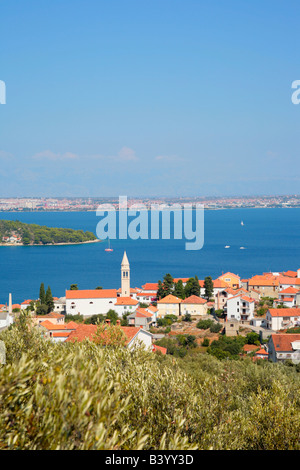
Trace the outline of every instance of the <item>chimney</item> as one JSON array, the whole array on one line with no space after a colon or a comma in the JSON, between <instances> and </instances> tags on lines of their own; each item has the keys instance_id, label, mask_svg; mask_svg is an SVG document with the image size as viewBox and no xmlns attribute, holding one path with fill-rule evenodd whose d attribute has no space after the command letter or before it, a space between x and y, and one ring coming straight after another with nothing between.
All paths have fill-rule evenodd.
<instances>
[{"instance_id":1,"label":"chimney","mask_svg":"<svg viewBox=\"0 0 300 470\"><path fill-rule=\"evenodd\" d=\"M12 315L12 295L10 292L9 297L9 315Z\"/></svg>"},{"instance_id":2,"label":"chimney","mask_svg":"<svg viewBox=\"0 0 300 470\"><path fill-rule=\"evenodd\" d=\"M110 325L110 319L106 319L106 324L109 325Z\"/></svg>"},{"instance_id":3,"label":"chimney","mask_svg":"<svg viewBox=\"0 0 300 470\"><path fill-rule=\"evenodd\" d=\"M117 320L116 323L119 327L121 325L121 321L119 320Z\"/></svg>"}]
</instances>

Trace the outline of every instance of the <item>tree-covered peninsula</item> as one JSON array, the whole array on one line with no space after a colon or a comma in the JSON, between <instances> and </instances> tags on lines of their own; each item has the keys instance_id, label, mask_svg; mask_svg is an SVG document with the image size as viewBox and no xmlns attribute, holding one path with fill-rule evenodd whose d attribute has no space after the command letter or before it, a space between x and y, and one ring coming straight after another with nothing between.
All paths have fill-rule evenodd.
<instances>
[{"instance_id":1,"label":"tree-covered peninsula","mask_svg":"<svg viewBox=\"0 0 300 470\"><path fill-rule=\"evenodd\" d=\"M28 224L18 221L0 220L0 243L2 246L9 245L47 245L70 244L93 242L99 241L93 233L88 231L70 229L68 228L57 228L42 226L35 224Z\"/></svg>"}]
</instances>

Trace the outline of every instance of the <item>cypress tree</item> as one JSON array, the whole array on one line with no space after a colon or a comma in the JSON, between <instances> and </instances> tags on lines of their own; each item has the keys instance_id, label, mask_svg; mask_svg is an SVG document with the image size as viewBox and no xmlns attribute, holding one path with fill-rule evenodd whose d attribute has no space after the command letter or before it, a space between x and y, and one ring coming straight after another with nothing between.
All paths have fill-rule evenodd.
<instances>
[{"instance_id":1,"label":"cypress tree","mask_svg":"<svg viewBox=\"0 0 300 470\"><path fill-rule=\"evenodd\" d=\"M39 296L40 302L43 306L46 302L46 297L44 283L41 283L40 287Z\"/></svg>"},{"instance_id":2,"label":"cypress tree","mask_svg":"<svg viewBox=\"0 0 300 470\"><path fill-rule=\"evenodd\" d=\"M52 310L53 312L54 304L53 298L50 286L49 285L46 292L45 301L46 306L47 304L48 309L48 313L50 313Z\"/></svg>"}]
</instances>

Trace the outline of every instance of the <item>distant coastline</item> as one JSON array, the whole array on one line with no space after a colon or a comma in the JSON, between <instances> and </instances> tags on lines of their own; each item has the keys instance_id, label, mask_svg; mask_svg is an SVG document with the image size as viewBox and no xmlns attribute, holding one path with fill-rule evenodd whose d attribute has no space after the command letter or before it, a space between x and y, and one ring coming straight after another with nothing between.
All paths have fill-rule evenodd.
<instances>
[{"instance_id":1,"label":"distant coastline","mask_svg":"<svg viewBox=\"0 0 300 470\"><path fill-rule=\"evenodd\" d=\"M10 246L17 247L25 247L30 246L28 247L37 246L57 246L76 245L88 244L93 243L102 242L102 240L98 239L94 239L96 240L92 240L81 242L73 242L59 243L39 244L35 244L7 243L0 243L0 247L12 247Z\"/></svg>"}]
</instances>

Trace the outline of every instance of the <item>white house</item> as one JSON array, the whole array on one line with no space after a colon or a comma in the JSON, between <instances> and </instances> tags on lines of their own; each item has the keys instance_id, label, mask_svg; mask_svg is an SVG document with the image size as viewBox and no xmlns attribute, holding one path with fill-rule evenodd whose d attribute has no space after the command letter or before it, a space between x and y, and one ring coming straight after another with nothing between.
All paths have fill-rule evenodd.
<instances>
[{"instance_id":1,"label":"white house","mask_svg":"<svg viewBox=\"0 0 300 470\"><path fill-rule=\"evenodd\" d=\"M125 342L125 346L130 349L135 347L136 345L141 344L148 350L152 351L153 336L150 332L138 327L132 327L120 327L124 334L126 338ZM66 340L68 342L82 341L89 338L92 342L97 333L98 325L91 325L79 324L76 329L70 334ZM105 338L105 332L100 335Z\"/></svg>"},{"instance_id":2,"label":"white house","mask_svg":"<svg viewBox=\"0 0 300 470\"><path fill-rule=\"evenodd\" d=\"M118 297L112 308L117 312L119 317L122 317L124 313L125 314L133 313L138 306L139 304L138 300L135 299L131 297Z\"/></svg>"},{"instance_id":3,"label":"white house","mask_svg":"<svg viewBox=\"0 0 300 470\"><path fill-rule=\"evenodd\" d=\"M75 315L79 314L85 316L91 316L95 314L105 314L111 309L115 310L115 304L117 300L117 293L116 289L97 289L93 290L66 290L66 314Z\"/></svg>"},{"instance_id":4,"label":"white house","mask_svg":"<svg viewBox=\"0 0 300 470\"><path fill-rule=\"evenodd\" d=\"M250 297L240 294L233 297L227 299L226 306L224 310L227 315L227 319L230 320L234 319L240 321L250 321L253 319L254 315L255 300Z\"/></svg>"},{"instance_id":5,"label":"white house","mask_svg":"<svg viewBox=\"0 0 300 470\"><path fill-rule=\"evenodd\" d=\"M286 307L291 308L295 306L296 306L296 296L298 292L299 294L299 290L294 287L288 287L288 288L281 290L278 294L278 299L274 299L273 306L276 307L280 304L284 304Z\"/></svg>"},{"instance_id":6,"label":"white house","mask_svg":"<svg viewBox=\"0 0 300 470\"><path fill-rule=\"evenodd\" d=\"M272 334L269 340L268 345L268 358L274 362L278 362L288 360L290 360L297 365L300 361L300 334Z\"/></svg>"},{"instance_id":7,"label":"white house","mask_svg":"<svg viewBox=\"0 0 300 470\"><path fill-rule=\"evenodd\" d=\"M266 328L270 329L274 331L277 331L294 327L300 325L300 308L280 308L274 309L272 308L267 311L266 316L266 320L265 322Z\"/></svg>"}]
</instances>

